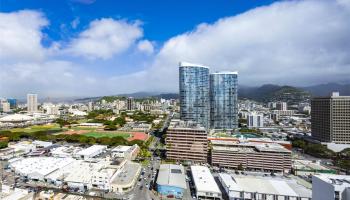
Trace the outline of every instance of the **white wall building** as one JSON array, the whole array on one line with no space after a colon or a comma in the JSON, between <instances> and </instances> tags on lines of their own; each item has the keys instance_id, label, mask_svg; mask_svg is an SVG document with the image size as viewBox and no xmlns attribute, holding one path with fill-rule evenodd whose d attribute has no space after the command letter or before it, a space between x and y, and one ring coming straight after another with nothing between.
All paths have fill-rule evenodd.
<instances>
[{"instance_id":1,"label":"white wall building","mask_svg":"<svg viewBox=\"0 0 350 200\"><path fill-rule=\"evenodd\" d=\"M0 106L1 110L1 111L7 113L5 112L10 112L11 111L10 107L10 103L6 101L7 102L2 102Z\"/></svg>"},{"instance_id":2,"label":"white wall building","mask_svg":"<svg viewBox=\"0 0 350 200\"><path fill-rule=\"evenodd\" d=\"M131 160L135 159L139 151L139 148L137 144L136 144L132 146L126 146L120 145L112 149L112 156L114 157L125 158L129 160Z\"/></svg>"},{"instance_id":3,"label":"white wall building","mask_svg":"<svg viewBox=\"0 0 350 200\"><path fill-rule=\"evenodd\" d=\"M205 198L216 200L220 200L222 199L222 195L220 190L215 180L208 167L204 166L191 166L191 171L194 182L196 193L196 197L199 199L207 199Z\"/></svg>"},{"instance_id":4,"label":"white wall building","mask_svg":"<svg viewBox=\"0 0 350 200\"><path fill-rule=\"evenodd\" d=\"M43 181L45 177L46 176L53 172L70 164L75 160L71 158L64 158L42 157L29 157L31 158L27 158L11 163L10 166L15 172L17 174L22 175L20 176L25 176L30 179Z\"/></svg>"},{"instance_id":5,"label":"white wall building","mask_svg":"<svg viewBox=\"0 0 350 200\"><path fill-rule=\"evenodd\" d=\"M247 116L247 126L250 128L259 128L264 127L264 119L263 114L252 113Z\"/></svg>"},{"instance_id":6,"label":"white wall building","mask_svg":"<svg viewBox=\"0 0 350 200\"><path fill-rule=\"evenodd\" d=\"M38 105L37 94L27 94L27 111L31 113L37 112L38 110Z\"/></svg>"},{"instance_id":7,"label":"white wall building","mask_svg":"<svg viewBox=\"0 0 350 200\"><path fill-rule=\"evenodd\" d=\"M282 110L283 111L287 110L287 103L285 102L277 102L276 105L276 109L278 110Z\"/></svg>"},{"instance_id":8,"label":"white wall building","mask_svg":"<svg viewBox=\"0 0 350 200\"><path fill-rule=\"evenodd\" d=\"M340 175L321 174L319 175L314 175L312 178L312 200L349 200L350 198L350 176Z\"/></svg>"},{"instance_id":9,"label":"white wall building","mask_svg":"<svg viewBox=\"0 0 350 200\"><path fill-rule=\"evenodd\" d=\"M94 157L100 154L107 149L107 146L103 145L94 145L92 146L91 146L78 152L77 152L75 156L78 158L80 158L86 160Z\"/></svg>"},{"instance_id":10,"label":"white wall building","mask_svg":"<svg viewBox=\"0 0 350 200\"><path fill-rule=\"evenodd\" d=\"M59 115L59 107L60 106L49 103L47 103L43 105L43 107L46 111L46 114L51 115Z\"/></svg>"}]
</instances>

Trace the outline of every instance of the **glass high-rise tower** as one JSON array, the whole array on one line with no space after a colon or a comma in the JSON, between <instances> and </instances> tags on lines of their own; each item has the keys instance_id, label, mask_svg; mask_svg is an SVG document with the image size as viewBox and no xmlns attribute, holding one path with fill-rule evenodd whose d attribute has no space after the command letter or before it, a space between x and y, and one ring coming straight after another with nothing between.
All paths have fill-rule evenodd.
<instances>
[{"instance_id":1,"label":"glass high-rise tower","mask_svg":"<svg viewBox=\"0 0 350 200\"><path fill-rule=\"evenodd\" d=\"M179 67L179 72L180 106L180 116L181 120L188 121L192 121L196 122L200 124L206 128L209 128L210 103L209 96L209 68L201 65L182 62L180 62Z\"/></svg>"},{"instance_id":2,"label":"glass high-rise tower","mask_svg":"<svg viewBox=\"0 0 350 200\"><path fill-rule=\"evenodd\" d=\"M230 130L238 127L238 109L237 105L238 97L237 93L238 91L238 72L219 72L210 74L210 127L214 129L225 129Z\"/></svg>"}]
</instances>

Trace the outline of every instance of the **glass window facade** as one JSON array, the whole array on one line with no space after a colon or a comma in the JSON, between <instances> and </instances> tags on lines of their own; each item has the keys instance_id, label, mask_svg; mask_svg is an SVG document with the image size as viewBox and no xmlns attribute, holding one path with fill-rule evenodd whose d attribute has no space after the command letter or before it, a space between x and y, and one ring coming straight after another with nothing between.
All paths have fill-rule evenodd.
<instances>
[{"instance_id":1,"label":"glass window facade","mask_svg":"<svg viewBox=\"0 0 350 200\"><path fill-rule=\"evenodd\" d=\"M238 111L237 102L238 98L237 94L238 90L237 87L238 77L237 73L233 72L221 73L216 73L210 74L210 127L214 129L228 129L226 130L234 129L238 127L238 117L237 119Z\"/></svg>"},{"instance_id":2,"label":"glass window facade","mask_svg":"<svg viewBox=\"0 0 350 200\"><path fill-rule=\"evenodd\" d=\"M199 123L206 128L209 128L210 101L209 98L209 68L201 66L191 65L188 64L186 65L180 63L179 72L179 78L180 100L180 116L181 120L188 121L193 121Z\"/></svg>"}]
</instances>

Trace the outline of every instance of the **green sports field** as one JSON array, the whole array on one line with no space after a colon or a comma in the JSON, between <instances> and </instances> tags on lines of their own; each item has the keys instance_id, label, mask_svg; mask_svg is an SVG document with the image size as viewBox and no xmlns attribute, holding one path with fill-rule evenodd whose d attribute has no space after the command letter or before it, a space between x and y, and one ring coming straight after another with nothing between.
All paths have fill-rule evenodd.
<instances>
[{"instance_id":1,"label":"green sports field","mask_svg":"<svg viewBox=\"0 0 350 200\"><path fill-rule=\"evenodd\" d=\"M122 137L126 139L130 137L130 134L128 133L112 133L96 132L88 132L90 133L81 134L89 137L101 138L99 137L107 137L111 138L116 137Z\"/></svg>"}]
</instances>

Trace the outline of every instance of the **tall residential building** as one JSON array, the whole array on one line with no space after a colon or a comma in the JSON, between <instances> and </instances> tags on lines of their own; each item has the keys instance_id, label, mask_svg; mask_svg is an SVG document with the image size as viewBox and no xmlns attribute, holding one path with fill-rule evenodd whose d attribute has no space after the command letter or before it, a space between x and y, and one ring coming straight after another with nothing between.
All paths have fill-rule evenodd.
<instances>
[{"instance_id":1,"label":"tall residential building","mask_svg":"<svg viewBox=\"0 0 350 200\"><path fill-rule=\"evenodd\" d=\"M38 107L37 94L27 94L27 111L31 113L36 112L38 111Z\"/></svg>"},{"instance_id":2,"label":"tall residential building","mask_svg":"<svg viewBox=\"0 0 350 200\"><path fill-rule=\"evenodd\" d=\"M339 93L335 92L329 97L320 97L312 99L311 104L311 127L312 137L322 142L329 142L343 144L350 144L350 96L339 96Z\"/></svg>"},{"instance_id":3,"label":"tall residential building","mask_svg":"<svg viewBox=\"0 0 350 200\"><path fill-rule=\"evenodd\" d=\"M209 87L209 68L201 65L182 62L180 62L179 67L179 75L180 113L180 119L186 121L193 121L199 123L206 128L209 128L210 112Z\"/></svg>"},{"instance_id":4,"label":"tall residential building","mask_svg":"<svg viewBox=\"0 0 350 200\"><path fill-rule=\"evenodd\" d=\"M5 100L4 101L0 100L0 111L3 112L10 112L10 103Z\"/></svg>"},{"instance_id":5,"label":"tall residential building","mask_svg":"<svg viewBox=\"0 0 350 200\"><path fill-rule=\"evenodd\" d=\"M93 111L93 102L88 102L88 111Z\"/></svg>"},{"instance_id":6,"label":"tall residential building","mask_svg":"<svg viewBox=\"0 0 350 200\"><path fill-rule=\"evenodd\" d=\"M219 72L210 74L210 127L214 129L233 129L238 127L238 109L237 98L238 100L237 91L238 91L237 86L237 80L238 72Z\"/></svg>"},{"instance_id":7,"label":"tall residential building","mask_svg":"<svg viewBox=\"0 0 350 200\"><path fill-rule=\"evenodd\" d=\"M167 131L166 143L167 147L167 158L178 161L187 161L195 163L207 163L208 144L207 133L206 129L197 123L192 122L188 121L188 122L177 120L172 120L169 127Z\"/></svg>"},{"instance_id":8,"label":"tall residential building","mask_svg":"<svg viewBox=\"0 0 350 200\"><path fill-rule=\"evenodd\" d=\"M127 100L127 110L134 110L134 101L133 97L129 97Z\"/></svg>"},{"instance_id":9,"label":"tall residential building","mask_svg":"<svg viewBox=\"0 0 350 200\"><path fill-rule=\"evenodd\" d=\"M10 103L8 102L4 102L0 104L2 105L0 107L2 112L10 112L11 111L10 107Z\"/></svg>"},{"instance_id":10,"label":"tall residential building","mask_svg":"<svg viewBox=\"0 0 350 200\"><path fill-rule=\"evenodd\" d=\"M283 111L287 110L287 103L285 102L277 102L276 105L276 109L278 110L282 110Z\"/></svg>"},{"instance_id":11,"label":"tall residential building","mask_svg":"<svg viewBox=\"0 0 350 200\"><path fill-rule=\"evenodd\" d=\"M263 121L263 114L252 113L247 116L247 126L250 128L260 128L264 126Z\"/></svg>"}]
</instances>

